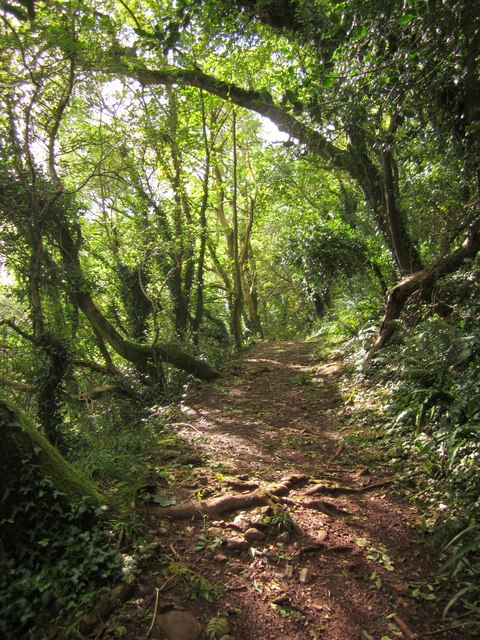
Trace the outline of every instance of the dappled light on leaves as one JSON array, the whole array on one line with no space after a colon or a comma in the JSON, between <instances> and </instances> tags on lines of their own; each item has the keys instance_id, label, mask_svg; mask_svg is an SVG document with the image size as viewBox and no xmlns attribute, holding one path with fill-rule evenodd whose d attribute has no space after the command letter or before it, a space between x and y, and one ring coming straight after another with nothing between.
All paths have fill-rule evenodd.
<instances>
[{"instance_id":1,"label":"dappled light on leaves","mask_svg":"<svg viewBox=\"0 0 480 640\"><path fill-rule=\"evenodd\" d=\"M59 511L58 538L72 544L72 564L51 552L49 572L41 566L38 550L51 538L34 527L22 594L14 584L26 548L0 545L0 560L7 568L8 625L13 625L17 595L22 630L48 628L50 618L68 626L75 608L68 569L81 586L78 605L86 609L96 590L117 579L116 547L134 567L154 555L155 535L139 505L151 498L161 510L192 503L192 496L175 494L196 464L242 466L256 474L251 500L279 520L292 518L290 534L302 535L288 509L276 512L261 468L294 468L302 447L306 474L319 477L326 462L350 464L345 452L377 434L376 453L424 513L423 535L439 536L445 548L436 577L414 588L413 599L442 603L441 614L424 632L439 633L441 625L475 635L478 631L478 422L479 404L478 342L480 219L480 147L479 28L476 4L465 0L418 2L261 0L120 0L40 3L34 0L0 1L0 382L16 432L16 466L0 496L9 507L15 481L21 497L1 526L26 528L25 514L45 511L44 529ZM352 543L373 564L368 583L374 592L353 598L354 616L326 601L296 607L273 589L269 606L290 634L308 619L307 611L322 612L322 622L308 636L347 637L360 618L356 636L413 634L405 611L390 611L385 628L369 631L369 608L382 591L390 553L389 544L359 531L355 542L339 539L328 553L350 553ZM176 587L215 600L221 591L191 570L178 551L175 531L155 594L155 615L147 634L167 633L169 611L162 611L163 590ZM91 512L91 532L79 513L79 491L112 509L111 517ZM335 506L320 498L303 507L326 517L348 518L353 504ZM209 407L194 404L199 382L214 384L219 394ZM350 367L344 396L329 386L341 359ZM217 508L209 474L196 492L206 511ZM205 632L218 635L229 627L220 613L210 610ZM288 355L298 342L318 360L304 365ZM25 471L33 454L47 459L34 478ZM316 573L310 565L297 573L306 593ZM235 361L249 346L259 350L239 363L238 384L233 381ZM51 598L46 595L55 574L66 587ZM345 415L351 431L342 440L337 429ZM266 552L252 551L252 561L265 564ZM276 637L267 621L257 634ZM20 407L29 415L26 422L12 418ZM78 519L80 545L70 543ZM75 632L90 633L91 616ZM103 555L96 576L94 546ZM354 561L338 570L355 576ZM375 494L378 510L391 499ZM128 634L120 622L110 637ZM264 581L256 576L257 592L266 594ZM59 501L46 490L53 478ZM77 560L83 549L92 563ZM268 580L281 580L264 567ZM37 611L48 604L45 620Z\"/></svg>"}]
</instances>

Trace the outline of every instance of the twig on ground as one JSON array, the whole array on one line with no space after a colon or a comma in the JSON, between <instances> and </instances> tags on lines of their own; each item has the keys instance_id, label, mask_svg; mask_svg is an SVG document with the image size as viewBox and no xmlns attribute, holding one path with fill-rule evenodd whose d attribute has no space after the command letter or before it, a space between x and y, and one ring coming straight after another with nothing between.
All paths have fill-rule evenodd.
<instances>
[{"instance_id":1,"label":"twig on ground","mask_svg":"<svg viewBox=\"0 0 480 640\"><path fill-rule=\"evenodd\" d=\"M479 623L478 620L472 620L446 627L442 627L433 631L427 632L422 633L423 636L430 636L439 635L446 632L453 630L462 628L468 626L477 625L478 627Z\"/></svg>"},{"instance_id":2,"label":"twig on ground","mask_svg":"<svg viewBox=\"0 0 480 640\"><path fill-rule=\"evenodd\" d=\"M398 626L404 636L407 640L412 640L415 636L414 632L410 629L403 619L401 618L396 614L392 618L394 623Z\"/></svg>"},{"instance_id":3,"label":"twig on ground","mask_svg":"<svg viewBox=\"0 0 480 640\"><path fill-rule=\"evenodd\" d=\"M194 430L198 433L202 433L200 430L190 423L186 422L177 422L173 423L169 423L169 425L167 426L174 427L188 427Z\"/></svg>"},{"instance_id":4,"label":"twig on ground","mask_svg":"<svg viewBox=\"0 0 480 640\"><path fill-rule=\"evenodd\" d=\"M159 597L160 592L165 588L167 584L177 577L178 572L171 576L163 583L161 587L156 587L155 589L156 593L154 611L152 621L146 635L146 640L149 638L153 629L158 613ZM174 548L170 544L170 547L174 553L178 556L178 555Z\"/></svg>"},{"instance_id":5,"label":"twig on ground","mask_svg":"<svg viewBox=\"0 0 480 640\"><path fill-rule=\"evenodd\" d=\"M155 591L156 591L155 603L154 612L153 614L152 621L146 635L146 639L148 640L153 629L156 619L158 610L159 596L161 589L156 587Z\"/></svg>"}]
</instances>

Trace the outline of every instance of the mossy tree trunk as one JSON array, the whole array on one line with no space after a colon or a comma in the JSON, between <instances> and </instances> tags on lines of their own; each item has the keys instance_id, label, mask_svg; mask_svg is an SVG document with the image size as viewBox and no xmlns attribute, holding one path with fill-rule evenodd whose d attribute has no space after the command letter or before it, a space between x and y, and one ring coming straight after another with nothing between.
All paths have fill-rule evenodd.
<instances>
[{"instance_id":1,"label":"mossy tree trunk","mask_svg":"<svg viewBox=\"0 0 480 640\"><path fill-rule=\"evenodd\" d=\"M59 494L59 499L63 498L70 502L86 499L93 505L100 506L106 503L106 500L89 479L66 461L58 451L34 425L30 420L21 410L8 400L0 398L0 434L2 445L0 449L0 491L11 477L17 475L27 460L36 465L41 475L48 478L53 487Z\"/></svg>"},{"instance_id":2,"label":"mossy tree trunk","mask_svg":"<svg viewBox=\"0 0 480 640\"><path fill-rule=\"evenodd\" d=\"M461 246L450 254L439 260L431 266L410 275L403 279L388 292L387 305L378 335L365 357L365 363L375 356L376 352L386 344L394 334L397 327L396 323L409 299L416 294L420 294L424 300L430 296L433 304L434 300L433 292L438 281L445 276L460 270L465 265L469 265L480 251L480 219L477 219L471 227L469 234Z\"/></svg>"}]
</instances>

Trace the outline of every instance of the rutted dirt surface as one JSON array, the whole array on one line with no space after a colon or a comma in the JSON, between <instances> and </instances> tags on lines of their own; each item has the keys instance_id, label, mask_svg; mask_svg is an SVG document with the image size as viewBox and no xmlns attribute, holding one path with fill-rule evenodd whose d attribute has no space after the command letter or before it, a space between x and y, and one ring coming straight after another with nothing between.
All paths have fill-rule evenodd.
<instances>
[{"instance_id":1,"label":"rutted dirt surface","mask_svg":"<svg viewBox=\"0 0 480 640\"><path fill-rule=\"evenodd\" d=\"M256 494L266 497L263 505L224 514L215 520L170 520L160 506L151 517L149 539L158 544L153 557L145 563L134 600L127 605L126 626L129 638L146 638L156 603L157 621L150 632L150 638L206 638L214 616L224 616L225 628L220 620L217 636L242 640L353 640L423 638L443 625L436 603L418 597L419 593L429 596L428 582L436 560L435 550L420 542L412 525L417 515L399 486L393 484L389 469L365 464L365 453L340 446L345 408L338 389L340 373L337 363L317 363L314 356L315 343L270 342L252 346L224 370L217 383L203 386L181 404L181 415L172 426L189 447L183 459L195 466L193 474L180 471L171 491L178 503L206 504L217 498ZM223 596L209 591L214 602L191 601L191 583L183 579L186 568L222 586ZM170 613L184 609L197 618L202 627L162 632L158 623ZM462 636L436 632L434 638L457 638ZM170 570L165 572L165 558L169 558Z\"/></svg>"}]
</instances>

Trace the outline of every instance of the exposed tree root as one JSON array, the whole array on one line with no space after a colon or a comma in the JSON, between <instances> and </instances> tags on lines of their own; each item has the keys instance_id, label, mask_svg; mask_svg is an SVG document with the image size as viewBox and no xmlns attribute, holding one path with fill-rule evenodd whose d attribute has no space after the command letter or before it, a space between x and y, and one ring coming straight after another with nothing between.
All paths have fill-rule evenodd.
<instances>
[{"instance_id":1,"label":"exposed tree root","mask_svg":"<svg viewBox=\"0 0 480 640\"><path fill-rule=\"evenodd\" d=\"M265 506L272 505L272 498L285 497L294 487L309 481L308 476L300 475L294 475L284 479L278 484L265 489L260 488L244 493L229 493L206 500L190 502L184 504L165 507L156 506L148 506L149 513L156 516L170 518L176 520L198 520L206 518L217 519L229 513L252 509L258 506ZM393 481L386 481L357 488L341 487L332 487L319 484L312 487L306 491L306 495L312 495L320 493L329 494L357 494L383 487L391 483ZM305 507L318 510L330 517L348 516L349 512L323 500L314 500L301 505ZM238 481L231 481L228 485L233 486L239 490L255 486L255 483L250 483ZM289 504L297 504L292 499L284 500Z\"/></svg>"},{"instance_id":2,"label":"exposed tree root","mask_svg":"<svg viewBox=\"0 0 480 640\"><path fill-rule=\"evenodd\" d=\"M354 494L362 493L390 485L394 481L382 481L384 482L375 483L361 487L353 488L355 487L335 487L318 484L308 489L305 493L306 495L325 494L331 495Z\"/></svg>"},{"instance_id":3,"label":"exposed tree root","mask_svg":"<svg viewBox=\"0 0 480 640\"><path fill-rule=\"evenodd\" d=\"M258 489L260 487L259 483L232 479L227 481L228 487L236 491L250 491Z\"/></svg>"},{"instance_id":4,"label":"exposed tree root","mask_svg":"<svg viewBox=\"0 0 480 640\"><path fill-rule=\"evenodd\" d=\"M339 508L335 505L331 503L327 502L323 500L313 500L313 501L302 503L303 507L314 509L328 516L333 518L338 517L345 517L351 514L347 511Z\"/></svg>"},{"instance_id":5,"label":"exposed tree root","mask_svg":"<svg viewBox=\"0 0 480 640\"><path fill-rule=\"evenodd\" d=\"M292 488L308 481L308 476L302 475L293 475L282 480L280 484L265 489L261 489L241 494L226 494L206 500L191 502L180 505L174 505L166 507L154 506L149 507L150 514L177 520L210 518L215 520L228 513L243 510L248 510L258 506L272 505L272 497L280 497L288 494Z\"/></svg>"},{"instance_id":6,"label":"exposed tree root","mask_svg":"<svg viewBox=\"0 0 480 640\"><path fill-rule=\"evenodd\" d=\"M317 543L301 548L298 552L298 558L300 561L304 554L317 553L337 553L352 552L354 549L354 547L347 545L337 545L329 546L323 543Z\"/></svg>"},{"instance_id":7,"label":"exposed tree root","mask_svg":"<svg viewBox=\"0 0 480 640\"><path fill-rule=\"evenodd\" d=\"M267 493L259 490L243 494L228 494L217 497L211 499L170 506L164 508L156 506L148 508L150 513L162 517L166 517L178 520L197 520L205 518L217 519L225 514L241 510L247 510L259 506L264 506L271 503L271 499Z\"/></svg>"}]
</instances>

